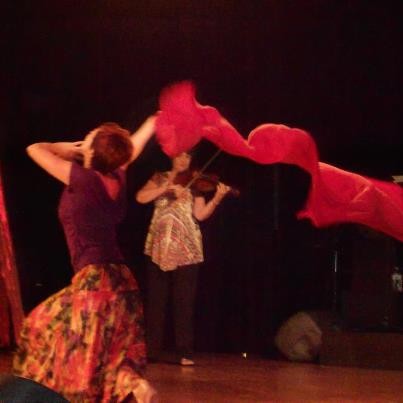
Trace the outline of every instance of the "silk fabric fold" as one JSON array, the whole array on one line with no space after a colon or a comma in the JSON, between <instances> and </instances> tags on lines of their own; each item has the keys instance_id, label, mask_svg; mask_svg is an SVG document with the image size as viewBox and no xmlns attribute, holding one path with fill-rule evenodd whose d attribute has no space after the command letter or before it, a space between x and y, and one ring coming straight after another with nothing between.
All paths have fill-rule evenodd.
<instances>
[{"instance_id":1,"label":"silk fabric fold","mask_svg":"<svg viewBox=\"0 0 403 403\"><path fill-rule=\"evenodd\" d=\"M403 188L397 184L365 177L319 161L316 144L310 134L303 130L279 124L263 124L255 128L246 139L213 107L200 105L195 98L195 86L190 82L181 82L165 88L160 95L160 112L156 124L157 138L164 152L171 157L194 147L201 139L205 138L227 153L248 159L260 164L282 163L295 165L311 174L311 183L308 197L305 206L298 214L298 218L310 219L315 226L322 227L349 222L365 225L403 241Z\"/></svg>"}]
</instances>

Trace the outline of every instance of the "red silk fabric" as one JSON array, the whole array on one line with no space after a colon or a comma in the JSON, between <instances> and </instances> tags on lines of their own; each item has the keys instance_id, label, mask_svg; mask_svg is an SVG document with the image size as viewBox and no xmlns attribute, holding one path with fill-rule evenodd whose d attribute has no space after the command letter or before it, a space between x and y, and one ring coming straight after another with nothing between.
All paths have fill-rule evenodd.
<instances>
[{"instance_id":1,"label":"red silk fabric","mask_svg":"<svg viewBox=\"0 0 403 403\"><path fill-rule=\"evenodd\" d=\"M11 321L13 325L14 334L17 340L18 340L24 315L21 298L17 269L16 268L12 244L8 222L3 190L1 175L0 176L0 303L3 307L0 310L0 346L7 346L10 342L10 320L9 315L11 312Z\"/></svg>"},{"instance_id":2,"label":"red silk fabric","mask_svg":"<svg viewBox=\"0 0 403 403\"><path fill-rule=\"evenodd\" d=\"M183 82L168 87L162 91L160 98L160 112L156 124L157 138L164 152L171 157L188 150L194 146L203 138L207 139L227 153L246 158L261 164L282 163L296 165L309 173L312 179L308 198L304 208L298 214L298 218L309 218L315 226L320 227L349 222L365 225L403 241L403 188L396 184L364 177L318 161L318 155L315 142L308 133L300 129L278 124L264 124L256 127L245 140L230 123L213 107L200 105L196 100L194 85L189 82Z\"/></svg>"}]
</instances>

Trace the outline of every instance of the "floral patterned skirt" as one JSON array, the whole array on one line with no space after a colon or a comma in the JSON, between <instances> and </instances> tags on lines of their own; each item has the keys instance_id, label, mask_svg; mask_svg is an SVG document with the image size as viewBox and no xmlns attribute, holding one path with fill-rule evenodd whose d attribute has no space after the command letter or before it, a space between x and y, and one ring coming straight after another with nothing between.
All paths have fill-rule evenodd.
<instances>
[{"instance_id":1,"label":"floral patterned skirt","mask_svg":"<svg viewBox=\"0 0 403 403\"><path fill-rule=\"evenodd\" d=\"M72 284L50 297L35 308L24 321L20 344L14 358L14 374L40 383L56 391L72 402L119 402L136 389L144 372L146 361L143 319L143 310L138 286L129 269L123 264L105 264L103 265L88 265L77 273L72 280Z\"/></svg>"}]
</instances>

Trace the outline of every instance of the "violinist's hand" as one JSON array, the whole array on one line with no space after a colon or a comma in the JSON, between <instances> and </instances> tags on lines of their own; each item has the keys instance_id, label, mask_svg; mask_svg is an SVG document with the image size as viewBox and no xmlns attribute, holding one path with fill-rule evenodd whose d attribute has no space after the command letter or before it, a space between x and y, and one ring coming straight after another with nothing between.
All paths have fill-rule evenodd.
<instances>
[{"instance_id":1,"label":"violinist's hand","mask_svg":"<svg viewBox=\"0 0 403 403\"><path fill-rule=\"evenodd\" d=\"M224 196L231 190L230 186L228 186L220 182L219 182L217 186L216 194Z\"/></svg>"},{"instance_id":2,"label":"violinist's hand","mask_svg":"<svg viewBox=\"0 0 403 403\"><path fill-rule=\"evenodd\" d=\"M184 195L184 187L180 185L174 184L169 184L167 189L168 191L173 193L177 199Z\"/></svg>"},{"instance_id":3,"label":"violinist's hand","mask_svg":"<svg viewBox=\"0 0 403 403\"><path fill-rule=\"evenodd\" d=\"M169 172L166 183L167 185L168 186L172 185L177 174L177 172L173 170Z\"/></svg>"},{"instance_id":4,"label":"violinist's hand","mask_svg":"<svg viewBox=\"0 0 403 403\"><path fill-rule=\"evenodd\" d=\"M230 190L231 188L228 186L220 182L219 182L217 186L216 192L214 197L214 201L215 201L217 205L225 196Z\"/></svg>"}]
</instances>

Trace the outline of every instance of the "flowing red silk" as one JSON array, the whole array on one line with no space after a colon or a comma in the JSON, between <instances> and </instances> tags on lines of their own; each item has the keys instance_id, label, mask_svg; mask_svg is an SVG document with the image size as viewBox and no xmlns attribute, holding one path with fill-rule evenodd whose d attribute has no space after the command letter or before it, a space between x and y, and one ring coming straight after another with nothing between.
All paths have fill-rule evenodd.
<instances>
[{"instance_id":1,"label":"flowing red silk","mask_svg":"<svg viewBox=\"0 0 403 403\"><path fill-rule=\"evenodd\" d=\"M1 336L0 340L3 346L10 343L9 335L11 330L9 328L10 322L9 314L11 313L11 319L16 340L18 341L21 327L24 315L21 298L18 276L8 222L3 190L1 175L0 176L0 278L0 299L3 309L0 309L0 332Z\"/></svg>"},{"instance_id":2,"label":"flowing red silk","mask_svg":"<svg viewBox=\"0 0 403 403\"><path fill-rule=\"evenodd\" d=\"M213 107L200 105L195 99L195 88L191 82L181 82L168 87L162 91L160 98L160 113L156 122L157 138L163 150L168 156L172 157L193 147L203 138L208 140L227 153L246 158L261 164L282 163L296 165L309 173L312 179L308 197L304 208L298 214L298 218L308 218L317 228L340 223L352 222L365 225L403 241L403 188L394 183L377 180L352 173L318 161L318 155L315 142L306 131L279 124L263 124L255 128L245 140L230 123Z\"/></svg>"}]
</instances>

